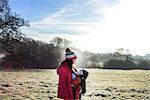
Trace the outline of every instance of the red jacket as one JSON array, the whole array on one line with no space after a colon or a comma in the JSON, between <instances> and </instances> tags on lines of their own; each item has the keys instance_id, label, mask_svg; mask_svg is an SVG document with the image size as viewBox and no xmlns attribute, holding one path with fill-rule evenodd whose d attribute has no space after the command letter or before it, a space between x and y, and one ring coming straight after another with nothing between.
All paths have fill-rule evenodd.
<instances>
[{"instance_id":1,"label":"red jacket","mask_svg":"<svg viewBox=\"0 0 150 100\"><path fill-rule=\"evenodd\" d=\"M72 79L72 74L71 70L65 62L64 64L58 67L57 69L57 73L59 76L58 91L58 98L64 99L67 100L73 100L73 93L71 85Z\"/></svg>"}]
</instances>

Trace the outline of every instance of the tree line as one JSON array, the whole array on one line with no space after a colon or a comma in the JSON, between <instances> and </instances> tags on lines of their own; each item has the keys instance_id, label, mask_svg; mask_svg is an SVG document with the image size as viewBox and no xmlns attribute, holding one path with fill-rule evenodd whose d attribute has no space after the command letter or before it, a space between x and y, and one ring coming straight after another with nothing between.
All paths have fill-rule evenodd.
<instances>
[{"instance_id":1,"label":"tree line","mask_svg":"<svg viewBox=\"0 0 150 100\"><path fill-rule=\"evenodd\" d=\"M55 68L58 66L64 55L65 48L69 47L71 43L71 41L58 37L53 38L49 43L47 43L29 38L24 34L21 32L20 27L25 26L30 27L29 22L25 20L15 13L12 13L8 3L8 0L1 0L0 5L0 53L1 53L5 54L5 58L4 56L0 61L0 68L20 68L18 69L27 68ZM150 69L150 60L149 62L150 55L146 56L147 57L135 56L131 55L128 50L125 50L121 48L117 49L116 50L116 51L112 53L104 53L100 54L100 53L97 54L86 51L82 51L78 49L74 49L75 53L77 53L78 59L77 64L79 67L90 68L96 68L117 69Z\"/></svg>"},{"instance_id":2,"label":"tree line","mask_svg":"<svg viewBox=\"0 0 150 100\"><path fill-rule=\"evenodd\" d=\"M8 0L1 0L0 3L0 52L1 52L6 55L5 56L0 62L1 62L1 66L18 68L56 68L56 67L58 64L59 58L61 58L61 51L63 48L61 47L67 46L69 43L70 42L66 40L58 37L54 38L50 43L45 43L40 41L36 41L30 38L26 37L26 35L21 32L20 27L25 26L29 26L29 22L20 17L18 14L12 12L10 8Z\"/></svg>"},{"instance_id":3,"label":"tree line","mask_svg":"<svg viewBox=\"0 0 150 100\"><path fill-rule=\"evenodd\" d=\"M150 69L150 55L141 56L135 55L137 56L133 56L133 55L129 53L129 50L125 50L122 48L117 48L115 52L111 53L96 53L98 54L87 52L83 52L84 62L82 62L82 66L89 68L94 68L111 69L146 69L144 70Z\"/></svg>"}]
</instances>

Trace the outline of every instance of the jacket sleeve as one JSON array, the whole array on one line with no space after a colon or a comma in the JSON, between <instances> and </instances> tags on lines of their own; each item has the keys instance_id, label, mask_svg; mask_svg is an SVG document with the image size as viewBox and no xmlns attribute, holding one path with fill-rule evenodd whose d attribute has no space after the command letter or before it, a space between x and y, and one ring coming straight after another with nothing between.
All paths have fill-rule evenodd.
<instances>
[{"instance_id":1,"label":"jacket sleeve","mask_svg":"<svg viewBox=\"0 0 150 100\"><path fill-rule=\"evenodd\" d=\"M59 83L60 89L60 94L62 98L68 98L67 84L67 73L65 69L60 69L59 72L59 81L60 79Z\"/></svg>"},{"instance_id":2,"label":"jacket sleeve","mask_svg":"<svg viewBox=\"0 0 150 100\"><path fill-rule=\"evenodd\" d=\"M75 85L79 85L81 82L81 78L77 75L76 79L71 82Z\"/></svg>"}]
</instances>

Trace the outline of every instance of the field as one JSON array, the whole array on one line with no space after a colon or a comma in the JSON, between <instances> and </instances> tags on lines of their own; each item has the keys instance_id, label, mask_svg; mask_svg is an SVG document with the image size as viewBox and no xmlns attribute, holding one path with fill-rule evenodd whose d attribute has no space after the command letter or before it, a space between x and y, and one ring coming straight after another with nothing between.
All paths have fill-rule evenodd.
<instances>
[{"instance_id":1,"label":"field","mask_svg":"<svg viewBox=\"0 0 150 100\"><path fill-rule=\"evenodd\" d=\"M150 71L144 70L114 70L94 69L86 69L89 71L89 75L87 79L87 92L83 95L82 96L82 100L128 100L126 99L133 100L150 100ZM59 100L57 97L58 75L57 77L56 70L54 69L52 70L33 70L13 71L0 71L0 100Z\"/></svg>"}]
</instances>

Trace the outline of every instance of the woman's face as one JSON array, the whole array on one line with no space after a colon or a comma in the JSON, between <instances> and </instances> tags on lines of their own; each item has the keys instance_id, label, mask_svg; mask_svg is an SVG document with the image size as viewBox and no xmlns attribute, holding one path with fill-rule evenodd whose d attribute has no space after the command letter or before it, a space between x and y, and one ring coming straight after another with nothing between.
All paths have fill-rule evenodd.
<instances>
[{"instance_id":1,"label":"woman's face","mask_svg":"<svg viewBox=\"0 0 150 100\"><path fill-rule=\"evenodd\" d=\"M76 63L76 59L73 59L73 64Z\"/></svg>"}]
</instances>

